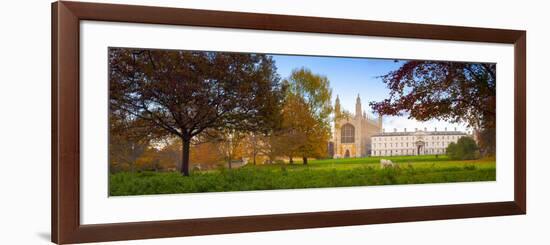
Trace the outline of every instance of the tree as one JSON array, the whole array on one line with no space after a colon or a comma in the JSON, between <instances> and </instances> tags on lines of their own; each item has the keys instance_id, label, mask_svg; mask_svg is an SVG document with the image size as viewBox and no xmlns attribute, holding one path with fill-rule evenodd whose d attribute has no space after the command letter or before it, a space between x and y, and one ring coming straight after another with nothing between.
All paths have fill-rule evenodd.
<instances>
[{"instance_id":1,"label":"tree","mask_svg":"<svg viewBox=\"0 0 550 245\"><path fill-rule=\"evenodd\" d=\"M330 131L325 128L316 127L306 129L305 133L307 138L305 143L299 148L299 152L302 154L303 164L306 165L308 164L308 157L312 157L316 158L327 157L328 149L327 145L329 141L330 135Z\"/></svg>"},{"instance_id":2,"label":"tree","mask_svg":"<svg viewBox=\"0 0 550 245\"><path fill-rule=\"evenodd\" d=\"M159 151L159 156L161 164L165 169L171 170L176 169L180 169L181 159L181 141L176 137L169 137L171 138L166 138L161 141L159 145L163 145ZM193 152L191 150L191 157Z\"/></svg>"},{"instance_id":3,"label":"tree","mask_svg":"<svg viewBox=\"0 0 550 245\"><path fill-rule=\"evenodd\" d=\"M258 155L262 154L263 149L267 148L268 146L267 137L261 133L253 132L246 135L244 141L245 150L252 158L253 165L257 165L257 159Z\"/></svg>"},{"instance_id":4,"label":"tree","mask_svg":"<svg viewBox=\"0 0 550 245\"><path fill-rule=\"evenodd\" d=\"M146 137L136 137L135 130L127 130L132 127L128 125L134 125L136 129L140 128L136 126L140 124L135 121L126 121L122 120L120 115L112 114L109 118L109 126L110 130L109 143L109 167L111 172L114 172L122 170L130 170L131 172L135 171L137 161L145 152L149 144L149 139Z\"/></svg>"},{"instance_id":5,"label":"tree","mask_svg":"<svg viewBox=\"0 0 550 245\"><path fill-rule=\"evenodd\" d=\"M156 148L150 146L145 149L145 150L143 154L137 159L136 163L140 170L154 171L158 171L161 167L159 152Z\"/></svg>"},{"instance_id":6,"label":"tree","mask_svg":"<svg viewBox=\"0 0 550 245\"><path fill-rule=\"evenodd\" d=\"M297 120L296 124L302 124L302 127L296 127L304 137L303 142L298 149L303 159L303 164L307 164L308 157L318 157L326 155L326 146L330 137L330 116L332 112L331 99L332 92L330 88L330 83L327 77L312 73L308 68L294 69L289 78L283 82L288 85L287 95L290 99L286 100L294 106L302 106L296 97L301 98L306 106L296 113L301 114L303 121ZM286 120L292 120L290 117ZM315 121L309 121L310 118Z\"/></svg>"},{"instance_id":7,"label":"tree","mask_svg":"<svg viewBox=\"0 0 550 245\"><path fill-rule=\"evenodd\" d=\"M192 139L202 133L207 133L209 129L219 130L224 129L254 131L260 131L272 126L271 117L279 112L279 102L282 96L281 85L272 59L267 55L214 52L154 50L119 48L110 48L109 55L110 107L112 111L121 111L126 115L125 120L140 120L146 130L140 134L158 138L169 137L178 137L182 143L181 174L189 176L189 152Z\"/></svg>"},{"instance_id":8,"label":"tree","mask_svg":"<svg viewBox=\"0 0 550 245\"><path fill-rule=\"evenodd\" d=\"M281 128L275 135L276 142L273 146L276 152L289 158L289 163L293 164L293 158L298 155L308 142L308 133L311 128L315 127L316 122L309 111L309 108L303 98L291 93L286 96L282 112L282 123Z\"/></svg>"},{"instance_id":9,"label":"tree","mask_svg":"<svg viewBox=\"0 0 550 245\"><path fill-rule=\"evenodd\" d=\"M201 167L205 167L212 168L218 165L222 161L224 156L218 153L219 150L218 145L214 142L205 142L200 144L192 145L190 151L190 162L197 164L201 164Z\"/></svg>"},{"instance_id":10,"label":"tree","mask_svg":"<svg viewBox=\"0 0 550 245\"><path fill-rule=\"evenodd\" d=\"M236 157L242 155L243 151L243 140L246 135L240 131L234 130L225 130L218 133L216 137L216 141L219 151L226 161L230 170L232 167L232 160L236 159Z\"/></svg>"},{"instance_id":11,"label":"tree","mask_svg":"<svg viewBox=\"0 0 550 245\"><path fill-rule=\"evenodd\" d=\"M109 161L110 171L113 172L119 171L123 169L128 169L133 172L136 166L137 161L145 152L148 145L143 142L136 142L129 139L120 135L114 134L109 137Z\"/></svg>"},{"instance_id":12,"label":"tree","mask_svg":"<svg viewBox=\"0 0 550 245\"><path fill-rule=\"evenodd\" d=\"M495 139L494 130L496 126L496 64L455 62L433 61L407 61L400 68L380 77L390 90L389 98L382 101L369 103L373 110L383 115L402 115L405 111L412 118L421 121L433 119L445 120L456 123L463 122L480 132L484 132L485 140L481 142L485 149L494 149L494 140L490 141L489 139Z\"/></svg>"},{"instance_id":13,"label":"tree","mask_svg":"<svg viewBox=\"0 0 550 245\"><path fill-rule=\"evenodd\" d=\"M282 147L280 146L282 142L279 138L279 134L280 130L268 134L262 135L261 136L260 142L261 142L260 146L258 149L260 154L266 157L267 157L267 161L269 164L273 163L276 159L277 156L281 155L279 151Z\"/></svg>"},{"instance_id":14,"label":"tree","mask_svg":"<svg viewBox=\"0 0 550 245\"><path fill-rule=\"evenodd\" d=\"M452 159L457 160L467 160L476 159L478 156L478 147L475 141L470 137L462 137L455 143L453 142L449 144L446 150L447 155Z\"/></svg>"}]
</instances>

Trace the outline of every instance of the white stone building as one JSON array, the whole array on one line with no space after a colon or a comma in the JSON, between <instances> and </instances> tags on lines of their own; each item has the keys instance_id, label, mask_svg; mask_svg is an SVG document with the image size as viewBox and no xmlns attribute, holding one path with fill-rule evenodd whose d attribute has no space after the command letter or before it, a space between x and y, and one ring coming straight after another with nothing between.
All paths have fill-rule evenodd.
<instances>
[{"instance_id":1,"label":"white stone building","mask_svg":"<svg viewBox=\"0 0 550 245\"><path fill-rule=\"evenodd\" d=\"M465 132L457 131L455 127L454 131L447 131L446 127L443 131L437 131L437 127L433 131L429 131L425 127L423 131L417 129L413 132L407 132L406 128L403 132L398 132L396 128L393 132L384 132L372 136L371 143L372 141L371 152L371 156L390 156L413 155L426 155L445 154L447 146L452 142L457 142L460 137L472 137Z\"/></svg>"}]
</instances>

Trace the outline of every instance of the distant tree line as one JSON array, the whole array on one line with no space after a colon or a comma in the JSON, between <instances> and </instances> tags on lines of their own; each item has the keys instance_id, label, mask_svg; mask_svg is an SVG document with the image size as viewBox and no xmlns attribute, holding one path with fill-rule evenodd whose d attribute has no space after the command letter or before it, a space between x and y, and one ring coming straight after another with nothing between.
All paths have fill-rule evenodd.
<instances>
[{"instance_id":1,"label":"distant tree line","mask_svg":"<svg viewBox=\"0 0 550 245\"><path fill-rule=\"evenodd\" d=\"M470 137L461 137L456 143L452 142L448 145L446 149L446 153L450 159L457 160L471 160L479 158L479 149L477 143Z\"/></svg>"}]
</instances>

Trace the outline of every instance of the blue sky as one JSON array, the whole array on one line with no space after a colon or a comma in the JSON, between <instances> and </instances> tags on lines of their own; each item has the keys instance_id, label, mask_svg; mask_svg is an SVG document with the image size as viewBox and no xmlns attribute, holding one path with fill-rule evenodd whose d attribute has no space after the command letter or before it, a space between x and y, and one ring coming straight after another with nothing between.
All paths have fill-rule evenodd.
<instances>
[{"instance_id":1,"label":"blue sky","mask_svg":"<svg viewBox=\"0 0 550 245\"><path fill-rule=\"evenodd\" d=\"M344 109L354 113L357 94L360 94L362 105L362 109L367 111L367 114L373 115L372 111L368 105L370 101L379 101L388 97L389 90L378 76L384 75L393 70L399 68L404 61L397 61L389 59L350 58L336 57L305 56L283 55L271 55L275 61L279 74L283 79L288 77L293 69L304 67L308 68L314 73L328 77L332 89L333 99L332 97L333 104L337 94L339 96L343 110ZM441 121L431 120L427 122L418 122L404 117L388 117L384 118L384 128L388 131L398 128L398 131L402 131L405 127L409 130L416 128L422 129L425 127L432 131L436 126L441 131L446 127L452 131L455 127L459 130L466 130L465 125L453 124Z\"/></svg>"}]
</instances>

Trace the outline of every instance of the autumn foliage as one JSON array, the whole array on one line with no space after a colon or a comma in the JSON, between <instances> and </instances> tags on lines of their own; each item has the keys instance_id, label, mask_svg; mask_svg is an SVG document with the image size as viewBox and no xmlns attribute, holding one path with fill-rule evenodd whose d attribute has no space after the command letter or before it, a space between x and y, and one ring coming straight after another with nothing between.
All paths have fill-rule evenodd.
<instances>
[{"instance_id":1,"label":"autumn foliage","mask_svg":"<svg viewBox=\"0 0 550 245\"><path fill-rule=\"evenodd\" d=\"M493 153L496 123L496 64L435 61L408 61L403 63L400 68L380 77L390 90L389 97L379 102L371 102L372 109L381 114L398 116L406 114L411 118L421 121L437 119L458 123L466 123L477 132L481 147L487 153Z\"/></svg>"},{"instance_id":2,"label":"autumn foliage","mask_svg":"<svg viewBox=\"0 0 550 245\"><path fill-rule=\"evenodd\" d=\"M279 156L295 156L303 158L306 165L308 158L326 157L326 148L330 135L329 116L331 112L330 101L331 92L327 78L315 74L304 68L295 71L282 83L276 72L274 61L269 55L217 52L160 50L121 48L110 48L109 54L110 163L112 171L159 170L179 169L182 174L188 176L195 163L212 169L216 165L225 165L231 168L233 162L239 159L251 158L255 165L258 161L271 163Z\"/></svg>"},{"instance_id":3,"label":"autumn foliage","mask_svg":"<svg viewBox=\"0 0 550 245\"><path fill-rule=\"evenodd\" d=\"M189 166L190 146L199 135L226 129L252 131L266 131L274 120L281 94L279 79L275 71L274 62L267 55L213 52L128 49L124 48L110 48L109 53L110 113L118 116L132 133L142 137L157 140L169 137L178 137L182 144L181 173L189 176Z\"/></svg>"}]
</instances>

